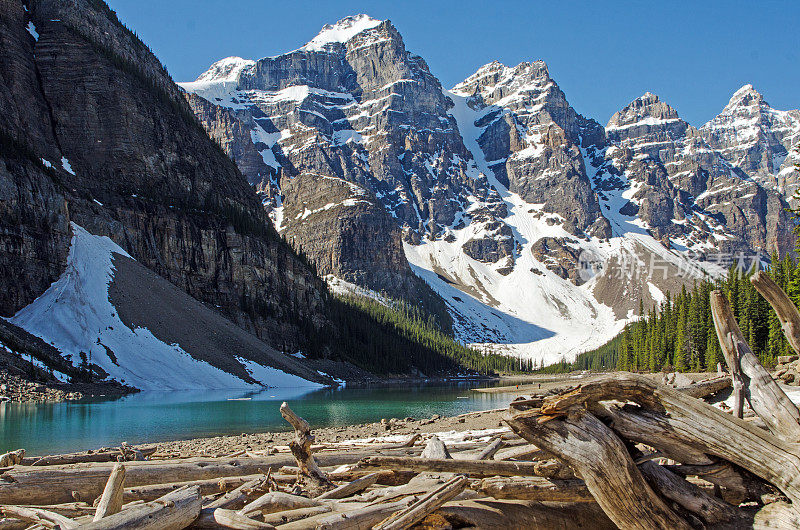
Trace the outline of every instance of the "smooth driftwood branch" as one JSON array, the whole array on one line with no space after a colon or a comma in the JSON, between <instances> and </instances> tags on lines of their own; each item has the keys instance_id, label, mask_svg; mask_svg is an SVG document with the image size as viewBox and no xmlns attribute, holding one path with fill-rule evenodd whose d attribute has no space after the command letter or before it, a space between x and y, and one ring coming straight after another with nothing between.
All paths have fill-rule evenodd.
<instances>
[{"instance_id":1,"label":"smooth driftwood branch","mask_svg":"<svg viewBox=\"0 0 800 530\"><path fill-rule=\"evenodd\" d=\"M264 476L263 475L249 475L217 478L211 479L191 481L175 482L134 487L128 487L124 489L123 500L125 503L139 500L146 501L154 500L180 488L187 486L199 486L201 495L209 495L221 493L226 493L249 481ZM293 482L297 478L294 476L285 476L280 479ZM275 478L274 474L271 478Z\"/></svg>"},{"instance_id":2,"label":"smooth driftwood branch","mask_svg":"<svg viewBox=\"0 0 800 530\"><path fill-rule=\"evenodd\" d=\"M295 439L290 442L289 447L302 473L310 480L312 488L317 491L324 491L333 487L333 486L326 473L320 469L312 453L311 447L314 441L310 426L307 421L295 414L290 408L286 402L283 402L280 408L280 412L284 419L291 424L295 432Z\"/></svg>"},{"instance_id":3,"label":"smooth driftwood branch","mask_svg":"<svg viewBox=\"0 0 800 530\"><path fill-rule=\"evenodd\" d=\"M39 524L48 528L60 528L63 530L68 530L73 528L77 528L80 524L73 520L61 515L48 510L21 506L0 506L0 513L7 517L20 520Z\"/></svg>"},{"instance_id":4,"label":"smooth driftwood branch","mask_svg":"<svg viewBox=\"0 0 800 530\"><path fill-rule=\"evenodd\" d=\"M119 456L123 456L119 449L113 450L75 453L52 455L42 457L35 460L29 465L34 466L42 466L61 465L77 463L100 462L115 462ZM138 449L134 448L129 449L139 451L145 458L156 452L157 446Z\"/></svg>"},{"instance_id":5,"label":"smooth driftwood branch","mask_svg":"<svg viewBox=\"0 0 800 530\"><path fill-rule=\"evenodd\" d=\"M743 515L737 508L717 498L710 495L695 485L690 483L680 476L652 461L648 461L638 465L639 469L650 484L662 497L669 499L698 516L710 525L726 523L741 519Z\"/></svg>"},{"instance_id":6,"label":"smooth driftwood branch","mask_svg":"<svg viewBox=\"0 0 800 530\"><path fill-rule=\"evenodd\" d=\"M316 507L322 504L320 501L297 495L294 495L282 492L271 492L265 494L244 506L238 512L249 515L257 511L264 513L271 513L302 508Z\"/></svg>"},{"instance_id":7,"label":"smooth driftwood branch","mask_svg":"<svg viewBox=\"0 0 800 530\"><path fill-rule=\"evenodd\" d=\"M684 463L682 475L696 475L725 489L725 498L737 504L749 500L759 500L766 489L762 481L745 470L735 467L727 462L720 462L685 442L676 440L669 422L663 414L643 409L632 411L630 406L606 405L594 403L588 407L591 412L605 421L624 439L659 448L659 452L673 460Z\"/></svg>"},{"instance_id":8,"label":"smooth driftwood branch","mask_svg":"<svg viewBox=\"0 0 800 530\"><path fill-rule=\"evenodd\" d=\"M750 281L756 289L767 301L775 311L782 328L782 330L789 344L796 353L800 353L800 314L794 304L780 287L769 276L765 271L759 271L751 276Z\"/></svg>"},{"instance_id":9,"label":"smooth driftwood branch","mask_svg":"<svg viewBox=\"0 0 800 530\"><path fill-rule=\"evenodd\" d=\"M126 530L134 528L140 530L177 530L185 528L197 519L200 513L202 500L200 496L198 487L194 486L173 492L154 501L133 506L118 513L81 526L81 530Z\"/></svg>"},{"instance_id":10,"label":"smooth driftwood branch","mask_svg":"<svg viewBox=\"0 0 800 530\"><path fill-rule=\"evenodd\" d=\"M682 394L640 375L621 372L610 376L602 377L583 385L572 391L547 398L540 411L542 415L560 416L576 405L592 403L609 400L634 402L647 409L660 413L660 421L664 423L672 438L703 453L724 459L745 469L777 487L795 503L800 504L800 451L797 444L787 442L760 428L724 412L702 401ZM663 452L668 452L657 437L647 444ZM537 417L536 411L526 411L515 415ZM631 420L635 420L635 415L630 415Z\"/></svg>"},{"instance_id":11,"label":"smooth driftwood branch","mask_svg":"<svg viewBox=\"0 0 800 530\"><path fill-rule=\"evenodd\" d=\"M711 379L700 381L695 384L683 387L676 388L676 390L680 391L685 394L697 398L703 398L707 396L712 395L731 386L731 379L726 376L722 376Z\"/></svg>"},{"instance_id":12,"label":"smooth driftwood branch","mask_svg":"<svg viewBox=\"0 0 800 530\"><path fill-rule=\"evenodd\" d=\"M125 468L122 464L116 464L111 473L99 501L93 520L98 521L104 517L112 515L121 511L123 503Z\"/></svg>"},{"instance_id":13,"label":"smooth driftwood branch","mask_svg":"<svg viewBox=\"0 0 800 530\"><path fill-rule=\"evenodd\" d=\"M252 519L236 511L223 508L216 508L213 513L213 519L217 526L237 530L274 530L274 526L270 524Z\"/></svg>"},{"instance_id":14,"label":"smooth driftwood branch","mask_svg":"<svg viewBox=\"0 0 800 530\"><path fill-rule=\"evenodd\" d=\"M537 501L478 499L451 501L434 513L443 517L455 528L528 529L558 529L562 530L580 528L595 530L612 530L617 528L596 503L542 503Z\"/></svg>"},{"instance_id":15,"label":"smooth driftwood branch","mask_svg":"<svg viewBox=\"0 0 800 530\"><path fill-rule=\"evenodd\" d=\"M330 499L342 499L363 491L377 482L382 477L389 473L385 471L377 471L369 474L365 476L326 492L316 497L317 500Z\"/></svg>"},{"instance_id":16,"label":"smooth driftwood branch","mask_svg":"<svg viewBox=\"0 0 800 530\"><path fill-rule=\"evenodd\" d=\"M490 477L482 480L480 486L480 492L496 499L506 499L533 500L543 502L596 502L582 480L576 479L548 479L540 477Z\"/></svg>"},{"instance_id":17,"label":"smooth driftwood branch","mask_svg":"<svg viewBox=\"0 0 800 530\"><path fill-rule=\"evenodd\" d=\"M723 352L732 374L736 372L740 372L745 396L751 407L773 433L791 442L800 442L800 411L772 378L768 371L761 365L758 359L747 344L734 318L725 295L719 291L713 291L710 296L711 309L716 331Z\"/></svg>"},{"instance_id":18,"label":"smooth driftwood branch","mask_svg":"<svg viewBox=\"0 0 800 530\"><path fill-rule=\"evenodd\" d=\"M281 530L295 530L313 528L317 530L369 530L376 524L380 522L393 513L409 505L409 499L387 503L375 504L344 512L331 513L313 517L312 519L300 520L280 526Z\"/></svg>"},{"instance_id":19,"label":"smooth driftwood branch","mask_svg":"<svg viewBox=\"0 0 800 530\"><path fill-rule=\"evenodd\" d=\"M265 523L277 526L319 515L328 513L332 511L331 507L327 505L283 511L263 515L263 519Z\"/></svg>"},{"instance_id":20,"label":"smooth driftwood branch","mask_svg":"<svg viewBox=\"0 0 800 530\"><path fill-rule=\"evenodd\" d=\"M529 411L508 415L505 420L517 434L534 444L558 456L569 464L583 479L588 489L609 518L622 529L636 529L647 530L655 528L690 529L688 523L675 513L651 488L639 471L625 446L613 431L584 409L575 407L565 416L542 423Z\"/></svg>"},{"instance_id":21,"label":"smooth driftwood branch","mask_svg":"<svg viewBox=\"0 0 800 530\"><path fill-rule=\"evenodd\" d=\"M399 511L373 527L373 530L403 530L411 527L423 520L425 517L462 492L466 486L468 481L466 477L462 476L456 476L435 490L424 496L410 506Z\"/></svg>"},{"instance_id":22,"label":"smooth driftwood branch","mask_svg":"<svg viewBox=\"0 0 800 530\"><path fill-rule=\"evenodd\" d=\"M492 459L497 452L504 446L505 442L501 438L497 438L493 441L476 456L474 460L488 460Z\"/></svg>"},{"instance_id":23,"label":"smooth driftwood branch","mask_svg":"<svg viewBox=\"0 0 800 530\"><path fill-rule=\"evenodd\" d=\"M429 459L414 457L373 456L361 460L358 465L362 468L384 468L399 471L470 474L484 477L497 475L502 476L542 476L549 477L554 475L547 462L528 462L481 460Z\"/></svg>"},{"instance_id":24,"label":"smooth driftwood branch","mask_svg":"<svg viewBox=\"0 0 800 530\"><path fill-rule=\"evenodd\" d=\"M212 511L217 508L228 508L237 504L244 504L250 491L254 490L258 485L266 483L266 476L262 475L245 482L234 489L224 494L220 497L203 506L204 511L208 510Z\"/></svg>"}]
</instances>

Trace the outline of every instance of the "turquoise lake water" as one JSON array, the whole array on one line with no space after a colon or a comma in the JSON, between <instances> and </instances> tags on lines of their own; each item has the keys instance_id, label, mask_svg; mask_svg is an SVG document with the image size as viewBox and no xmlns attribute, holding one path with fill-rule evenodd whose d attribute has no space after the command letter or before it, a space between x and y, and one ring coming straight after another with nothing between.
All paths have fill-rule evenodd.
<instances>
[{"instance_id":1,"label":"turquoise lake water","mask_svg":"<svg viewBox=\"0 0 800 530\"><path fill-rule=\"evenodd\" d=\"M38 404L22 404L0 403L0 453L24 447L30 455L61 453L118 445L123 441L133 444L146 443L219 435L288 430L288 425L279 414L281 401L288 401L294 411L309 421L313 427L335 426L378 421L382 418L405 417L423 418L438 414L445 416L506 406L514 398L511 394L474 392L472 388L498 385L494 382L461 381L450 383L435 383L380 387L327 389L308 392L297 389L270 389L259 391L144 392L111 400L96 399L73 402Z\"/></svg>"}]
</instances>

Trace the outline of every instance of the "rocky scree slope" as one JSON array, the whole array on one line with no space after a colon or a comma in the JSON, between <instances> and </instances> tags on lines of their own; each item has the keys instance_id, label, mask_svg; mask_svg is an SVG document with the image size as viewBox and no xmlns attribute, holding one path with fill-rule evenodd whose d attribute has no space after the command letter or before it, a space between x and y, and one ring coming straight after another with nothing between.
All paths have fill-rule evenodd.
<instances>
[{"instance_id":1,"label":"rocky scree slope","mask_svg":"<svg viewBox=\"0 0 800 530\"><path fill-rule=\"evenodd\" d=\"M416 273L445 301L457 338L503 352L553 360L602 344L638 311L639 299L648 307L662 302L665 294L708 274L722 274L728 263L716 263L719 253L790 253L792 224L786 213L786 189L748 172L704 128L694 129L657 96L647 93L614 115L605 127L575 112L542 60L510 67L497 62L489 63L449 91L443 89L422 58L407 51L398 30L389 22L358 14L326 27L306 45L291 52L254 61L233 57L216 62L194 82L180 84L197 116L258 191L276 227L312 258L323 274L414 301L422 290L412 281ZM779 137L785 150L796 136L796 111L783 113L745 99L747 108L764 116L758 138ZM768 146L784 182L793 180L775 140ZM747 149L748 132L724 136L737 149Z\"/></svg>"}]
</instances>

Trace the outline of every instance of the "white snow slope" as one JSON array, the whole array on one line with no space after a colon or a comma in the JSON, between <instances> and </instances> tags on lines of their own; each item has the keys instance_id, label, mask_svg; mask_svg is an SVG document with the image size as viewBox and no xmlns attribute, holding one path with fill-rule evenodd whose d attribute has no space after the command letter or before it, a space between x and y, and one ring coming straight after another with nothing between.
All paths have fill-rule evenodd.
<instances>
[{"instance_id":1,"label":"white snow slope","mask_svg":"<svg viewBox=\"0 0 800 530\"><path fill-rule=\"evenodd\" d=\"M526 202L499 182L494 176L477 141L483 130L474 125L478 118L497 107L476 111L467 105L467 98L451 92L449 96L456 105L450 112L457 121L460 133L476 164L475 170L484 174L506 203L509 214L503 221L511 227L516 241L521 244L511 273L504 275L496 270L504 264L486 264L472 259L462 251L463 244L476 235L472 226L449 231L456 237L449 242L442 238L431 241L424 237L420 245L404 244L405 253L415 272L443 297L454 315L457 338L484 350L550 363L573 359L577 354L600 346L616 335L633 315L621 320L608 305L598 302L594 294L595 278L578 287L550 271L536 259L531 251L533 244L542 237L574 237L557 224L547 224L546 219L555 215L536 216L541 207ZM644 248L680 269L690 269L688 259L679 252L669 251L642 228L635 218L606 212L614 227L614 236L608 242L595 238L581 242L581 247L606 263L612 257L623 260L635 259L636 248ZM629 199L620 192L606 192L607 201L613 206L607 210L614 212ZM439 275L442 271L450 277L446 280ZM590 161L586 159L587 169L591 169ZM700 268L695 264L695 271L700 274Z\"/></svg>"},{"instance_id":2,"label":"white snow slope","mask_svg":"<svg viewBox=\"0 0 800 530\"><path fill-rule=\"evenodd\" d=\"M109 299L108 286L114 275L113 253L129 257L124 250L107 237L93 235L72 222L73 235L66 270L42 295L8 320L52 345L77 367L82 363L81 352L85 354L89 362L96 364L108 373L111 378L142 390L216 389L233 388L260 388L205 362L194 359L177 344L166 344L154 336L148 329L140 328L130 329L123 323ZM317 388L323 386L277 369L242 359L248 372L264 386ZM114 352L116 362L109 357L106 348Z\"/></svg>"}]
</instances>

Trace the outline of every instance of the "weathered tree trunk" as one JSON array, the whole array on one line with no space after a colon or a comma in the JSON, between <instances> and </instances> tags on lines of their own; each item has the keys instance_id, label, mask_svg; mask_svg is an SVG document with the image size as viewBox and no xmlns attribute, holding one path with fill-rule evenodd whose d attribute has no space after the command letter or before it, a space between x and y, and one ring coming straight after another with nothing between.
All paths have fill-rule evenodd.
<instances>
[{"instance_id":1,"label":"weathered tree trunk","mask_svg":"<svg viewBox=\"0 0 800 530\"><path fill-rule=\"evenodd\" d=\"M589 382L568 393L547 398L541 409L543 415L560 416L576 405L607 400L630 401L637 403L643 407L660 413L660 421L665 425L670 437L687 446L694 446L700 452L725 459L749 471L776 486L794 502L800 504L800 451L797 445L783 440L762 429L723 412L701 401L687 396L667 387L659 385L644 376L626 373L619 373ZM668 447L656 438L646 443L664 452L668 452ZM526 411L516 415L539 416L533 411ZM636 414L629 414L630 421L636 421Z\"/></svg>"},{"instance_id":2,"label":"weathered tree trunk","mask_svg":"<svg viewBox=\"0 0 800 530\"><path fill-rule=\"evenodd\" d=\"M690 529L689 524L680 517L655 493L644 479L631 458L627 450L616 434L585 410L575 408L570 410L566 417L543 422L526 412L508 416L505 420L515 432L532 443L564 459L583 479L590 492L609 518L622 529L646 529L659 528Z\"/></svg>"},{"instance_id":3,"label":"weathered tree trunk","mask_svg":"<svg viewBox=\"0 0 800 530\"><path fill-rule=\"evenodd\" d=\"M478 500L452 501L433 513L443 516L457 528L467 527L485 530L537 530L541 529L556 530L573 530L577 528L596 530L616 530L616 526L596 503L543 503L536 501L476 499Z\"/></svg>"},{"instance_id":4,"label":"weathered tree trunk","mask_svg":"<svg viewBox=\"0 0 800 530\"><path fill-rule=\"evenodd\" d=\"M645 478L662 497L672 500L685 509L695 514L710 525L735 521L742 517L740 510L725 502L710 495L695 485L690 483L684 479L652 461L647 461L638 466Z\"/></svg>"},{"instance_id":5,"label":"weathered tree trunk","mask_svg":"<svg viewBox=\"0 0 800 530\"><path fill-rule=\"evenodd\" d=\"M319 492L324 491L333 487L326 473L320 469L312 453L311 447L314 441L310 426L307 421L297 415L291 410L285 401L280 408L281 415L293 426L295 433L295 439L290 442L289 446L302 472L310 481L310 485L314 490Z\"/></svg>"},{"instance_id":6,"label":"weathered tree trunk","mask_svg":"<svg viewBox=\"0 0 800 530\"><path fill-rule=\"evenodd\" d=\"M37 508L33 508L22 506L0 506L0 513L7 517L39 524L48 528L59 528L66 530L77 528L80 524L71 519L48 510Z\"/></svg>"},{"instance_id":7,"label":"weathered tree trunk","mask_svg":"<svg viewBox=\"0 0 800 530\"><path fill-rule=\"evenodd\" d=\"M320 501L297 495L293 495L281 492L271 492L263 495L241 508L239 512L245 514L250 514L257 511L264 513L271 513L302 508L316 507L322 504Z\"/></svg>"},{"instance_id":8,"label":"weathered tree trunk","mask_svg":"<svg viewBox=\"0 0 800 530\"><path fill-rule=\"evenodd\" d=\"M348 483L326 492L316 497L317 500L330 499L340 499L351 496L364 490L376 483L382 476L386 475L386 472L379 471L372 473Z\"/></svg>"},{"instance_id":9,"label":"weathered tree trunk","mask_svg":"<svg viewBox=\"0 0 800 530\"><path fill-rule=\"evenodd\" d=\"M448 459L444 460L437 460L412 457L372 456L361 460L358 465L363 468L384 468L396 470L423 472L468 474L480 476L543 476L548 477L553 475L552 469L546 466L547 462L523 462L509 461Z\"/></svg>"},{"instance_id":10,"label":"weathered tree trunk","mask_svg":"<svg viewBox=\"0 0 800 530\"><path fill-rule=\"evenodd\" d=\"M195 486L173 492L152 502L140 504L115 514L82 526L82 530L130 530L134 529L149 530L179 530L187 527L199 516L201 508L201 498L199 492L199 488Z\"/></svg>"},{"instance_id":11,"label":"weathered tree trunk","mask_svg":"<svg viewBox=\"0 0 800 530\"><path fill-rule=\"evenodd\" d=\"M496 438L484 449L476 456L475 460L488 460L492 459L497 452L504 446L505 442L500 438Z\"/></svg>"},{"instance_id":12,"label":"weathered tree trunk","mask_svg":"<svg viewBox=\"0 0 800 530\"><path fill-rule=\"evenodd\" d=\"M111 473L99 501L94 517L94 521L98 521L104 517L117 513L121 510L123 503L125 468L122 464L116 464Z\"/></svg>"},{"instance_id":13,"label":"weathered tree trunk","mask_svg":"<svg viewBox=\"0 0 800 530\"><path fill-rule=\"evenodd\" d=\"M274 530L274 526L270 524L252 519L236 511L223 508L216 508L213 513L213 519L216 527L221 527L236 530Z\"/></svg>"},{"instance_id":14,"label":"weathered tree trunk","mask_svg":"<svg viewBox=\"0 0 800 530\"><path fill-rule=\"evenodd\" d=\"M465 487L467 483L466 477L460 476L456 476L435 490L424 496L406 508L397 512L373 527L373 530L403 530L410 527L423 520L426 516L440 507L445 503L457 496Z\"/></svg>"},{"instance_id":15,"label":"weathered tree trunk","mask_svg":"<svg viewBox=\"0 0 800 530\"><path fill-rule=\"evenodd\" d=\"M772 378L769 373L761 364L746 342L732 314L726 296L719 291L712 291L711 296L711 309L716 330L722 350L732 374L737 374L743 385L744 394L751 407L765 423L772 432L790 442L800 442L800 411Z\"/></svg>"},{"instance_id":16,"label":"weathered tree trunk","mask_svg":"<svg viewBox=\"0 0 800 530\"><path fill-rule=\"evenodd\" d=\"M490 477L482 480L480 487L481 492L496 499L506 499L533 500L543 502L596 502L582 480L576 479L569 479L563 480L538 477Z\"/></svg>"}]
</instances>

